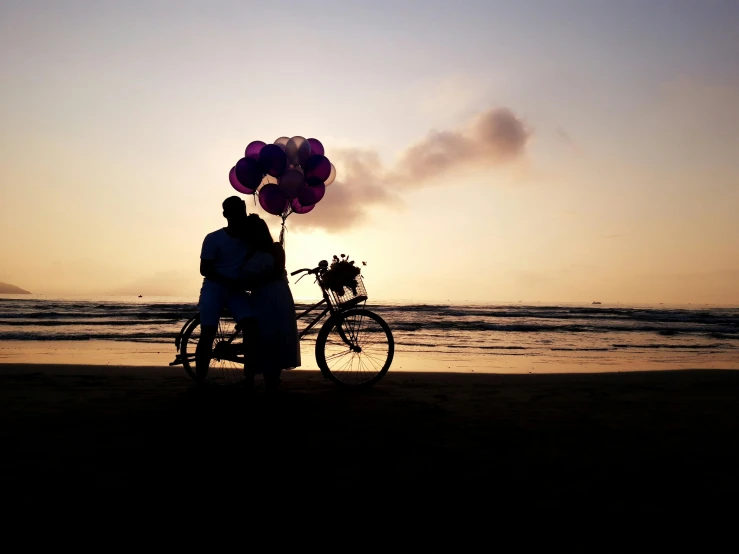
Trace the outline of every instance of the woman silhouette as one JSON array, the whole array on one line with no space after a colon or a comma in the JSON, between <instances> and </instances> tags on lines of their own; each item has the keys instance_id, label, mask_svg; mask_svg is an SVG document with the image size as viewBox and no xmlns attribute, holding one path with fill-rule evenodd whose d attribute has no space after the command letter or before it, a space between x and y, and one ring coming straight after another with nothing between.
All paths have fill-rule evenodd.
<instances>
[{"instance_id":1,"label":"woman silhouette","mask_svg":"<svg viewBox=\"0 0 739 554\"><path fill-rule=\"evenodd\" d=\"M281 370L301 366L299 342L294 301L289 287L285 265L285 252L281 245L274 241L265 221L255 214L250 214L247 218L245 229L246 240L249 244L250 250L241 273L245 288L251 291L250 306L256 319L258 328L255 367L256 372L262 372L268 392L279 388Z\"/></svg>"}]
</instances>

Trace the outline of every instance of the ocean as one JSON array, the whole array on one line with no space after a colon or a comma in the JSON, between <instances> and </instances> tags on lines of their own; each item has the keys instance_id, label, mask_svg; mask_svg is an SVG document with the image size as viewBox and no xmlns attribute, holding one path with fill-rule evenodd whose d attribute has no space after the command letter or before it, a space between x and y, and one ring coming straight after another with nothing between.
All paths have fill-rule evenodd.
<instances>
[{"instance_id":1,"label":"ocean","mask_svg":"<svg viewBox=\"0 0 739 554\"><path fill-rule=\"evenodd\" d=\"M540 304L445 305L370 301L367 306L382 316L389 324L394 334L397 356L391 369L462 371L570 371L691 368L705 367L739 369L739 307L599 304ZM103 297L82 299L0 295L0 362L28 362L81 363L79 356L66 360L70 353L96 351L96 364L106 359L106 350L112 352L109 362L117 365L166 364L175 356L174 339L182 326L197 310L195 299L166 297L148 298ZM304 339L304 366L313 369L312 346L319 326ZM297 302L298 311L310 304ZM60 355L49 357L52 350Z\"/></svg>"}]
</instances>

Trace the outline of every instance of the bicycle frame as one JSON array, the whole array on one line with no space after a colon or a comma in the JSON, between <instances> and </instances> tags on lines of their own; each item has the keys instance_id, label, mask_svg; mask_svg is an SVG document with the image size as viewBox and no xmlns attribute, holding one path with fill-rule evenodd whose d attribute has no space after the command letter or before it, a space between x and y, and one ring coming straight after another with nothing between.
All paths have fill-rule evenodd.
<instances>
[{"instance_id":1,"label":"bicycle frame","mask_svg":"<svg viewBox=\"0 0 739 554\"><path fill-rule=\"evenodd\" d=\"M322 310L303 330L298 333L299 341L329 313L331 318L341 313L350 307L343 309L332 304L329 299L327 292L321 287L323 298L296 316L296 320L299 320L322 306L326 305ZM195 325L196 320L200 317L197 313L185 323L175 339L175 345L178 353L174 361L169 364L171 366L184 364L179 353L182 339L186 331L191 325ZM225 343L226 347L230 347L232 343L241 330L237 324L235 330L225 341L221 341L217 344ZM229 356L227 349L225 359L236 362L241 362L237 357L245 355L239 346L235 345L237 350L234 350L233 359ZM341 338L348 346L353 347L352 339L347 334L342 327L338 326L338 332Z\"/></svg>"},{"instance_id":2,"label":"bicycle frame","mask_svg":"<svg viewBox=\"0 0 739 554\"><path fill-rule=\"evenodd\" d=\"M305 316L310 313L323 304L327 304L327 305L318 316L309 323L306 328L302 330L299 334L299 338L301 339L328 313L332 311L331 306L324 294L324 298L298 315L296 316L296 320L299 320Z\"/></svg>"},{"instance_id":3,"label":"bicycle frame","mask_svg":"<svg viewBox=\"0 0 739 554\"><path fill-rule=\"evenodd\" d=\"M308 324L306 328L299 332L299 339L301 339L328 313L330 313L332 317L345 311L340 308L335 307L329 300L328 296L325 290L321 287L324 298L295 317L299 320L319 307L325 304L326 306L319 315ZM352 342L346 335L343 329L339 327L338 331L342 339L348 346L352 346Z\"/></svg>"},{"instance_id":4,"label":"bicycle frame","mask_svg":"<svg viewBox=\"0 0 739 554\"><path fill-rule=\"evenodd\" d=\"M336 313L340 313L340 310L336 310L329 301L325 292L322 299L305 310L296 316L296 320L299 320L306 316L320 307L325 305L321 312L299 333L298 337L302 340L304 336L324 318L330 312L332 316ZM175 339L175 347L179 353L182 338L185 332L188 328L200 315L196 314L186 321ZM234 333L225 341L229 344L236 338L241 329L237 325ZM183 364L178 353L175 360L169 364L170 366ZM340 334L345 342L350 343L341 329Z\"/></svg>"}]
</instances>

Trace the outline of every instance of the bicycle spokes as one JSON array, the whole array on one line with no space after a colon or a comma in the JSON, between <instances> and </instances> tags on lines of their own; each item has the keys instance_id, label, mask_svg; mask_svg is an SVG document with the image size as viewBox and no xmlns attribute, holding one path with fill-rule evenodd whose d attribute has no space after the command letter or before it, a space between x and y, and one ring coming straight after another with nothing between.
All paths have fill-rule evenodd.
<instances>
[{"instance_id":1,"label":"bicycle spokes","mask_svg":"<svg viewBox=\"0 0 739 554\"><path fill-rule=\"evenodd\" d=\"M211 349L211 357L206 379L212 383L223 384L233 384L243 381L244 375L244 363L243 334L236 331L235 325L232 321L222 318L219 322ZM181 354L185 367L191 377L195 378L195 372L196 358L195 353L197 345L201 338L201 328L198 323L183 338L184 343Z\"/></svg>"},{"instance_id":2,"label":"bicycle spokes","mask_svg":"<svg viewBox=\"0 0 739 554\"><path fill-rule=\"evenodd\" d=\"M386 324L376 315L368 316L366 311L362 310L354 313L348 313L335 323L327 335L323 351L325 363L329 372L344 385L359 385L371 382L384 373L391 357L392 346Z\"/></svg>"}]
</instances>

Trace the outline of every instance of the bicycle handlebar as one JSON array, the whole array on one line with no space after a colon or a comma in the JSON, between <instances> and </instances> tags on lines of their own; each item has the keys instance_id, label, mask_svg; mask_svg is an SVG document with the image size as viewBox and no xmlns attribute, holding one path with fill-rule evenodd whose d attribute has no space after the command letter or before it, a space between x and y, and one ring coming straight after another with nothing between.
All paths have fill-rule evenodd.
<instances>
[{"instance_id":1,"label":"bicycle handlebar","mask_svg":"<svg viewBox=\"0 0 739 554\"><path fill-rule=\"evenodd\" d=\"M326 271L328 265L328 261L322 260L317 267L313 269L305 268L294 271L289 275L294 276L299 273L304 272L310 274L319 275L322 271Z\"/></svg>"}]
</instances>

